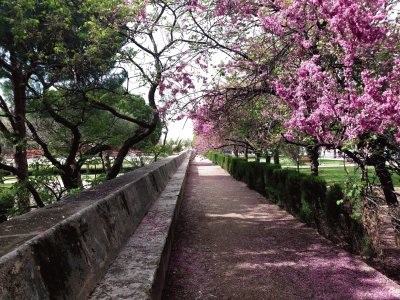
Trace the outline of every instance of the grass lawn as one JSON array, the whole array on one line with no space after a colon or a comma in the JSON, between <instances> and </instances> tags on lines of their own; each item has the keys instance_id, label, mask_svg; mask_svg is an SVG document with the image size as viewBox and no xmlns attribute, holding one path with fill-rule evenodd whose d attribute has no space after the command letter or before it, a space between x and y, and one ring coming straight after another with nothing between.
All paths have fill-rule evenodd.
<instances>
[{"instance_id":1,"label":"grass lawn","mask_svg":"<svg viewBox=\"0 0 400 300\"><path fill-rule=\"evenodd\" d=\"M344 163L343 159L319 159L320 166L321 165L343 165ZM353 163L346 162L346 165L350 165Z\"/></svg>"},{"instance_id":2,"label":"grass lawn","mask_svg":"<svg viewBox=\"0 0 400 300\"><path fill-rule=\"evenodd\" d=\"M339 165L343 165L344 163L343 159L319 159L319 162L321 166L333 165L337 166ZM285 157L280 157L280 164L283 166L296 166L296 162L289 158ZM302 162L300 165L301 167L308 166L308 163ZM253 156L249 156L249 161L255 161L255 157ZM261 158L259 162L265 162L265 158ZM352 163L346 162L346 165L353 165ZM273 159L271 157L271 163L273 163Z\"/></svg>"},{"instance_id":3,"label":"grass lawn","mask_svg":"<svg viewBox=\"0 0 400 300\"><path fill-rule=\"evenodd\" d=\"M343 159L319 159L320 166L319 167L319 176L326 180L328 185L332 185L336 183L343 184L347 177L348 176L343 166L344 164ZM283 168L294 168L296 164L294 161L287 157L280 157L280 162ZM359 178L360 176L358 171L356 171L357 169L352 163L346 162L346 168L349 174L349 176L353 176L355 178ZM304 163L300 165L300 172L306 174L310 174L310 168L308 163ZM372 167L369 167L370 172L369 173L370 179L374 181L374 183L379 184L379 181L376 177ZM395 187L400 187L400 176L395 174L392 176L393 182ZM248 161L255 161L255 156L250 156ZM261 158L261 162L265 162L265 158Z\"/></svg>"},{"instance_id":4,"label":"grass lawn","mask_svg":"<svg viewBox=\"0 0 400 300\"><path fill-rule=\"evenodd\" d=\"M341 184L345 181L348 175L346 173L343 167L319 167L319 176L325 179L328 185L332 185L336 183ZM359 174L358 171L355 173L356 168L353 166L349 166L347 169L350 176L354 176L355 178L359 178ZM392 175L393 182L396 187L400 187L400 176L396 175ZM369 168L370 172L370 178L373 179L375 183L379 183L378 179L374 176L374 172L372 168ZM310 174L310 168L301 168L300 171L301 173Z\"/></svg>"}]
</instances>

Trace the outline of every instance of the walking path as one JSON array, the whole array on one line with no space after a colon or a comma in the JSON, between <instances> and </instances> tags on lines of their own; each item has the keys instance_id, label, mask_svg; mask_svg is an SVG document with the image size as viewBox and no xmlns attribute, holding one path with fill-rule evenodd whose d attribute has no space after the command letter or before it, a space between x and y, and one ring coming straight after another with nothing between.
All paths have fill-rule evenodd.
<instances>
[{"instance_id":1,"label":"walking path","mask_svg":"<svg viewBox=\"0 0 400 300\"><path fill-rule=\"evenodd\" d=\"M357 258L333 246L331 242L323 238L313 229L307 227L273 204L267 203L264 197L232 178L223 169L197 157L191 166L172 253L168 270L166 286L163 295L163 299L252 299L388 299L400 299L400 286L387 278Z\"/></svg>"}]
</instances>

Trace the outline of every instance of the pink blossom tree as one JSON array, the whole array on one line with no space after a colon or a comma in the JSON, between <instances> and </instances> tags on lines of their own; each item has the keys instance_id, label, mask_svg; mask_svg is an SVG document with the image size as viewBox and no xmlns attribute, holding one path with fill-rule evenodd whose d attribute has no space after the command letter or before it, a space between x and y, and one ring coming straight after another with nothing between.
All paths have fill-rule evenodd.
<instances>
[{"instance_id":1,"label":"pink blossom tree","mask_svg":"<svg viewBox=\"0 0 400 300\"><path fill-rule=\"evenodd\" d=\"M332 1L310 0L280 1L253 1L228 0L215 2L209 6L214 11L206 13L213 22L197 22L198 27L209 25L209 30L201 29L211 44L231 53L232 60L225 64L225 69L246 82L246 91L263 95L277 95L291 113L285 124L288 130L284 135L286 141L306 146L313 161L317 160L318 147L322 146L343 151L361 166L363 179L367 180L367 165L373 166L379 179L387 204L395 210L398 204L388 166L399 173L399 130L400 96L399 92L398 23L394 16L394 8L398 1L382 0L354 0ZM314 168L317 174L318 163L314 163ZM244 97L243 102L255 97Z\"/></svg>"}]
</instances>

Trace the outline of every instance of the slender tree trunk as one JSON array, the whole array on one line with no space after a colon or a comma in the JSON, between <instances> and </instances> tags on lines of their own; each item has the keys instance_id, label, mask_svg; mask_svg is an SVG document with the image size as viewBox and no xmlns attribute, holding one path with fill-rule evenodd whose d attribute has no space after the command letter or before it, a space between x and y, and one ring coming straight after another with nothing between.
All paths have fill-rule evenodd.
<instances>
[{"instance_id":1,"label":"slender tree trunk","mask_svg":"<svg viewBox=\"0 0 400 300\"><path fill-rule=\"evenodd\" d=\"M235 144L234 149L234 156L237 157L239 156L239 153L238 148Z\"/></svg>"},{"instance_id":2,"label":"slender tree trunk","mask_svg":"<svg viewBox=\"0 0 400 300\"><path fill-rule=\"evenodd\" d=\"M111 151L103 151L102 154L102 159L104 162L104 168L106 172L109 172L110 168L111 169L110 152Z\"/></svg>"},{"instance_id":3,"label":"slender tree trunk","mask_svg":"<svg viewBox=\"0 0 400 300\"><path fill-rule=\"evenodd\" d=\"M271 158L272 158L268 150L269 149L265 149L265 159L267 164L270 164L271 162Z\"/></svg>"},{"instance_id":4,"label":"slender tree trunk","mask_svg":"<svg viewBox=\"0 0 400 300\"><path fill-rule=\"evenodd\" d=\"M0 170L0 183L3 184L4 184L4 174L2 170ZM4 154L2 152L2 148L0 144L0 155ZM0 158L0 162L2 162L2 160L4 159Z\"/></svg>"},{"instance_id":5,"label":"slender tree trunk","mask_svg":"<svg viewBox=\"0 0 400 300\"><path fill-rule=\"evenodd\" d=\"M380 181L381 187L385 197L386 203L390 206L398 206L398 201L396 195L394 191L394 187L390 172L388 170L385 164L385 161L383 157L379 159L378 158L375 165L374 166L376 174Z\"/></svg>"},{"instance_id":6,"label":"slender tree trunk","mask_svg":"<svg viewBox=\"0 0 400 300\"><path fill-rule=\"evenodd\" d=\"M103 151L99 153L99 155L101 162L102 166L102 170L105 174L106 173L106 169L105 164L103 157Z\"/></svg>"},{"instance_id":7,"label":"slender tree trunk","mask_svg":"<svg viewBox=\"0 0 400 300\"><path fill-rule=\"evenodd\" d=\"M383 190L384 196L389 209L389 213L391 218L391 222L395 230L395 241L397 246L400 247L400 209L398 200L396 195L394 191L394 187L390 172L386 167L384 159L378 163L375 167L375 171L380 181L382 190Z\"/></svg>"},{"instance_id":8,"label":"slender tree trunk","mask_svg":"<svg viewBox=\"0 0 400 300\"><path fill-rule=\"evenodd\" d=\"M245 160L248 161L248 147L246 144L245 148L244 155Z\"/></svg>"},{"instance_id":9,"label":"slender tree trunk","mask_svg":"<svg viewBox=\"0 0 400 300\"><path fill-rule=\"evenodd\" d=\"M27 133L25 121L26 113L26 105L25 84L22 75L16 72L12 75L14 98L14 105L15 125L14 129L16 136L17 143L15 147L14 160L19 173L18 181L22 183L26 182L28 179L28 172L27 149L27 144L26 137ZM17 203L17 207L22 210L25 208L30 207L30 203L29 194L22 192L18 194Z\"/></svg>"},{"instance_id":10,"label":"slender tree trunk","mask_svg":"<svg viewBox=\"0 0 400 300\"><path fill-rule=\"evenodd\" d=\"M115 178L119 173L122 167L125 158L130 148L136 144L152 134L160 121L159 115L157 111L157 106L155 100L155 96L158 85L161 78L161 73L157 73L157 77L159 81L152 84L149 90L148 97L149 106L154 110L153 114L153 118L150 126L146 129L142 129L140 133L135 134L127 139L125 141L119 150L117 155L110 170L107 174L107 180ZM161 67L156 58L156 67L158 71Z\"/></svg>"},{"instance_id":11,"label":"slender tree trunk","mask_svg":"<svg viewBox=\"0 0 400 300\"><path fill-rule=\"evenodd\" d=\"M141 156L140 154L139 158L141 167L143 167L145 164L142 154Z\"/></svg>"},{"instance_id":12,"label":"slender tree trunk","mask_svg":"<svg viewBox=\"0 0 400 300\"><path fill-rule=\"evenodd\" d=\"M337 158L337 149L334 149L333 158Z\"/></svg>"},{"instance_id":13,"label":"slender tree trunk","mask_svg":"<svg viewBox=\"0 0 400 300\"><path fill-rule=\"evenodd\" d=\"M280 160L279 153L280 155L279 147L276 147L274 150L273 155L274 163L275 165L279 165L280 164Z\"/></svg>"},{"instance_id":14,"label":"slender tree trunk","mask_svg":"<svg viewBox=\"0 0 400 300\"><path fill-rule=\"evenodd\" d=\"M319 156L319 147L317 146L309 146L305 149L307 149L307 154L310 160L311 175L316 176L318 176L319 171L318 168L319 164L318 160Z\"/></svg>"},{"instance_id":15,"label":"slender tree trunk","mask_svg":"<svg viewBox=\"0 0 400 300\"><path fill-rule=\"evenodd\" d=\"M167 138L168 134L169 130L168 132L168 127L165 126L165 130L166 128L165 133L163 141L163 144L161 145L165 146L167 142Z\"/></svg>"},{"instance_id":16,"label":"slender tree trunk","mask_svg":"<svg viewBox=\"0 0 400 300\"><path fill-rule=\"evenodd\" d=\"M256 150L255 153L255 161L259 163L260 161L261 155L260 151Z\"/></svg>"}]
</instances>

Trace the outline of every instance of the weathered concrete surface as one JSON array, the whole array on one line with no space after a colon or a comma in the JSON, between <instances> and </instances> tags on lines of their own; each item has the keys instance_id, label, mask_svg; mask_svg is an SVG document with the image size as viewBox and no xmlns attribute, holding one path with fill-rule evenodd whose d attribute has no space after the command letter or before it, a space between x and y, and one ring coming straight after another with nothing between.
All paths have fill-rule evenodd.
<instances>
[{"instance_id":1,"label":"weathered concrete surface","mask_svg":"<svg viewBox=\"0 0 400 300\"><path fill-rule=\"evenodd\" d=\"M90 299L135 299L139 300L148 299L160 299L164 285L165 277L172 245L174 227L176 223L183 191L184 182L189 163L189 157L187 157L170 181L160 196L153 205L135 232L129 240L127 244L110 267L107 273L95 289Z\"/></svg>"},{"instance_id":2,"label":"weathered concrete surface","mask_svg":"<svg viewBox=\"0 0 400 300\"><path fill-rule=\"evenodd\" d=\"M197 299L206 300L243 300L342 299L363 299L389 300L400 299L400 286L354 256L336 247L329 241L322 237L313 229L306 226L256 192L248 189L244 183L236 181L223 170L207 161L198 160L192 163L189 171L185 193L176 230L176 236L170 259L163 299L168 300L180 299L191 300Z\"/></svg>"},{"instance_id":3,"label":"weathered concrete surface","mask_svg":"<svg viewBox=\"0 0 400 300\"><path fill-rule=\"evenodd\" d=\"M122 247L138 226L152 204L158 197L188 153L172 157L129 173L43 209L36 210L0 225L0 299L86 299L97 282L103 275Z\"/></svg>"}]
</instances>

